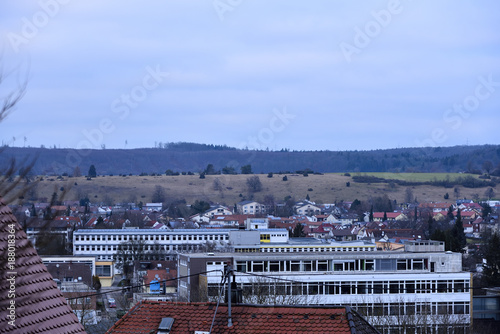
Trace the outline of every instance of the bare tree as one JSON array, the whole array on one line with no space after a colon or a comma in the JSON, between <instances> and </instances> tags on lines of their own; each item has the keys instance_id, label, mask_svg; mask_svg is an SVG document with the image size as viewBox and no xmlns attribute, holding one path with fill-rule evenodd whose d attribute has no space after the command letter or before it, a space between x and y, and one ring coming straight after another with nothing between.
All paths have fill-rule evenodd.
<instances>
[{"instance_id":1,"label":"bare tree","mask_svg":"<svg viewBox=\"0 0 500 334\"><path fill-rule=\"evenodd\" d=\"M125 279L134 281L134 283L138 283L138 278L136 275L139 268L140 261L147 260L164 260L166 253L163 249L162 246L155 242L154 244L149 244L144 240L139 240L134 239L121 243L118 247L117 251L114 256L115 266L118 270L121 270Z\"/></svg>"},{"instance_id":2,"label":"bare tree","mask_svg":"<svg viewBox=\"0 0 500 334\"><path fill-rule=\"evenodd\" d=\"M266 305L305 305L317 303L317 295L307 294L303 294L302 282L294 282L279 280L267 277L256 276L251 278L246 282L242 284L242 295L243 303Z\"/></svg>"},{"instance_id":3,"label":"bare tree","mask_svg":"<svg viewBox=\"0 0 500 334\"><path fill-rule=\"evenodd\" d=\"M73 312L77 315L79 322L83 325L86 330L89 326L97 323L96 304L96 300L95 291L88 286L80 282L63 282L62 285L63 294L67 299L68 305L72 308Z\"/></svg>"},{"instance_id":4,"label":"bare tree","mask_svg":"<svg viewBox=\"0 0 500 334\"><path fill-rule=\"evenodd\" d=\"M412 203L414 201L414 197L412 189L408 187L405 191L405 203Z\"/></svg>"},{"instance_id":5,"label":"bare tree","mask_svg":"<svg viewBox=\"0 0 500 334\"><path fill-rule=\"evenodd\" d=\"M260 179L256 174L255 176L254 176L247 178L246 182L249 192L254 193L254 192L258 192L262 190L262 185Z\"/></svg>"},{"instance_id":6,"label":"bare tree","mask_svg":"<svg viewBox=\"0 0 500 334\"><path fill-rule=\"evenodd\" d=\"M495 196L495 192L492 187L489 187L485 192L485 197L489 200L490 200Z\"/></svg>"},{"instance_id":7,"label":"bare tree","mask_svg":"<svg viewBox=\"0 0 500 334\"><path fill-rule=\"evenodd\" d=\"M7 204L12 202L18 198L23 196L34 184L28 177L34 165L35 159L30 161L27 159L18 164L13 158L8 166L0 167L0 195ZM0 95L0 123L13 111L26 92L27 81L26 79L22 82L17 84L17 87L13 89L5 95ZM0 87L6 83L7 74L6 76L0 66ZM4 149L0 148L0 155Z\"/></svg>"},{"instance_id":8,"label":"bare tree","mask_svg":"<svg viewBox=\"0 0 500 334\"><path fill-rule=\"evenodd\" d=\"M216 191L222 191L222 183L220 179L221 178L215 178L213 181L213 190Z\"/></svg>"},{"instance_id":9,"label":"bare tree","mask_svg":"<svg viewBox=\"0 0 500 334\"><path fill-rule=\"evenodd\" d=\"M165 202L166 197L165 195L165 191L163 187L159 185L156 185L152 197L152 202L157 203L161 203Z\"/></svg>"}]
</instances>

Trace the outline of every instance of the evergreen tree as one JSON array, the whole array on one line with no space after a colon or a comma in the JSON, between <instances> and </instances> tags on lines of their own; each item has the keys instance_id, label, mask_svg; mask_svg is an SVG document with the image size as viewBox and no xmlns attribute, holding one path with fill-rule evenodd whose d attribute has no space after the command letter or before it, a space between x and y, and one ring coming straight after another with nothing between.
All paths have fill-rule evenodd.
<instances>
[{"instance_id":1,"label":"evergreen tree","mask_svg":"<svg viewBox=\"0 0 500 334\"><path fill-rule=\"evenodd\" d=\"M500 286L500 252L498 251L500 248L500 239L499 235L495 233L483 243L482 250L483 256L486 262L483 266L483 276L487 285L491 287L496 287Z\"/></svg>"},{"instance_id":2,"label":"evergreen tree","mask_svg":"<svg viewBox=\"0 0 500 334\"><path fill-rule=\"evenodd\" d=\"M241 174L253 174L251 165L249 164L247 165L245 165L241 167Z\"/></svg>"},{"instance_id":3,"label":"evergreen tree","mask_svg":"<svg viewBox=\"0 0 500 334\"><path fill-rule=\"evenodd\" d=\"M384 211L383 221L387 221L387 212Z\"/></svg>"},{"instance_id":4,"label":"evergreen tree","mask_svg":"<svg viewBox=\"0 0 500 334\"><path fill-rule=\"evenodd\" d=\"M206 168L203 172L203 174L208 175L213 175L217 174L217 173L213 165L214 164L208 164Z\"/></svg>"},{"instance_id":5,"label":"evergreen tree","mask_svg":"<svg viewBox=\"0 0 500 334\"><path fill-rule=\"evenodd\" d=\"M434 221L432 217L432 215L429 215L427 226L428 228L428 232L427 234L429 238L429 239L433 240L432 239L431 237L434 231Z\"/></svg>"},{"instance_id":6,"label":"evergreen tree","mask_svg":"<svg viewBox=\"0 0 500 334\"><path fill-rule=\"evenodd\" d=\"M457 243L459 248L456 250L459 252L463 252L463 248L466 246L467 242L466 237L464 231L463 223L462 221L460 209L458 209L457 213L457 217L455 223L454 229L456 230L455 235L456 233Z\"/></svg>"},{"instance_id":7,"label":"evergreen tree","mask_svg":"<svg viewBox=\"0 0 500 334\"><path fill-rule=\"evenodd\" d=\"M91 177L97 177L97 174L95 166L93 164L89 167L88 176Z\"/></svg>"},{"instance_id":8,"label":"evergreen tree","mask_svg":"<svg viewBox=\"0 0 500 334\"><path fill-rule=\"evenodd\" d=\"M369 217L369 221L372 222L374 217L373 216L373 204L370 209Z\"/></svg>"},{"instance_id":9,"label":"evergreen tree","mask_svg":"<svg viewBox=\"0 0 500 334\"><path fill-rule=\"evenodd\" d=\"M454 219L453 208L453 207L451 204L448 209L447 216L448 220L451 221Z\"/></svg>"},{"instance_id":10,"label":"evergreen tree","mask_svg":"<svg viewBox=\"0 0 500 334\"><path fill-rule=\"evenodd\" d=\"M491 206L487 203L483 203L482 205L481 203L482 209L482 213L481 215L483 219L485 219L490 215L492 210Z\"/></svg>"},{"instance_id":11,"label":"evergreen tree","mask_svg":"<svg viewBox=\"0 0 500 334\"><path fill-rule=\"evenodd\" d=\"M293 230L293 237L305 237L304 227L301 223L297 223Z\"/></svg>"}]
</instances>

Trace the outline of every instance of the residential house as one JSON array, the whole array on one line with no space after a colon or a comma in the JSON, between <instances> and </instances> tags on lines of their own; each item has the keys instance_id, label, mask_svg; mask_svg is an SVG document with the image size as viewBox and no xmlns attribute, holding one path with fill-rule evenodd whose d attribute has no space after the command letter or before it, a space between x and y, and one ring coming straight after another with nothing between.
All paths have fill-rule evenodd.
<instances>
[{"instance_id":1,"label":"residential house","mask_svg":"<svg viewBox=\"0 0 500 334\"><path fill-rule=\"evenodd\" d=\"M92 276L96 275L96 262L95 257L91 256L86 257L70 256L42 256L41 258L43 263L53 278L58 280L63 283L66 282L73 282L75 281L84 283L88 286L92 286Z\"/></svg>"},{"instance_id":2,"label":"residential house","mask_svg":"<svg viewBox=\"0 0 500 334\"><path fill-rule=\"evenodd\" d=\"M162 210L163 204L161 203L146 203L144 207L143 208L144 210L154 212L161 212Z\"/></svg>"},{"instance_id":3,"label":"residential house","mask_svg":"<svg viewBox=\"0 0 500 334\"><path fill-rule=\"evenodd\" d=\"M96 291L81 281L76 280L73 282L63 282L57 283L60 289L69 306L70 306L80 322L85 326L92 325L96 325L101 319L97 311L97 304Z\"/></svg>"},{"instance_id":4,"label":"residential house","mask_svg":"<svg viewBox=\"0 0 500 334\"><path fill-rule=\"evenodd\" d=\"M349 229L335 229L337 230L333 230L330 232L332 237L335 241L352 241L357 240L357 235L352 233L353 232Z\"/></svg>"},{"instance_id":5,"label":"residential house","mask_svg":"<svg viewBox=\"0 0 500 334\"><path fill-rule=\"evenodd\" d=\"M302 215L312 216L321 214L321 208L318 206L310 202L306 201L302 202L299 202L294 205L294 209L297 214Z\"/></svg>"},{"instance_id":6,"label":"residential house","mask_svg":"<svg viewBox=\"0 0 500 334\"><path fill-rule=\"evenodd\" d=\"M266 206L260 203L259 202L246 200L241 202L237 203L236 208L237 206L237 212L240 214L261 215L266 213Z\"/></svg>"},{"instance_id":7,"label":"residential house","mask_svg":"<svg viewBox=\"0 0 500 334\"><path fill-rule=\"evenodd\" d=\"M233 213L228 207L220 205L215 205L217 206L213 206L202 214L202 215L211 219L212 218L217 215L217 216L226 215L232 215Z\"/></svg>"}]
</instances>

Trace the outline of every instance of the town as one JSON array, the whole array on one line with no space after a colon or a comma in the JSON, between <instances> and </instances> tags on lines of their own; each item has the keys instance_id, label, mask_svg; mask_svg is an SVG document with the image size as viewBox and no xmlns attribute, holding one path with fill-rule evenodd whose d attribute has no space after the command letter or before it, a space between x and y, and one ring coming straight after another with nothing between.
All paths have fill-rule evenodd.
<instances>
[{"instance_id":1,"label":"town","mask_svg":"<svg viewBox=\"0 0 500 334\"><path fill-rule=\"evenodd\" d=\"M467 333L473 322L479 334L482 318L500 317L500 310L492 311L487 305L500 301L500 295L494 293L498 278L496 250L500 207L500 201L489 199L474 201L466 198L437 202L418 202L407 189L409 202L396 203L387 198L365 203L359 200L317 204L309 195L303 200L291 202L290 198L271 204L246 199L233 206L199 201L185 206L192 213L186 218L181 217L176 207L159 202L104 205L84 199L77 201L40 202L9 206L31 245L35 247L43 263L88 333L109 333L129 327L126 320L114 325L118 318L142 321L127 313L131 307L152 308L151 301L174 302L219 302L221 298L230 299L234 305L300 305L311 307L338 305L350 307L381 333L412 333L423 327L426 334L450 329ZM161 318L151 324L151 329L157 329ZM232 286L233 292L226 291L227 286Z\"/></svg>"}]
</instances>

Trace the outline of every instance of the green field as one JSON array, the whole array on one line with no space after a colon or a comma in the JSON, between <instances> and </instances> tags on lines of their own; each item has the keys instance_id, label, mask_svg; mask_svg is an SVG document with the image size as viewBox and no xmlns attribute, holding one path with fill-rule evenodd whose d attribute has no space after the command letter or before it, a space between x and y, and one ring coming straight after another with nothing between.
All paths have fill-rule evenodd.
<instances>
[{"instance_id":1,"label":"green field","mask_svg":"<svg viewBox=\"0 0 500 334\"><path fill-rule=\"evenodd\" d=\"M414 182L424 182L445 180L448 178L452 181L459 177L463 177L469 175L476 177L478 177L477 175L458 173L396 173L374 172L368 172L366 173L351 173L351 176L362 175L374 176L379 178L399 180Z\"/></svg>"}]
</instances>

